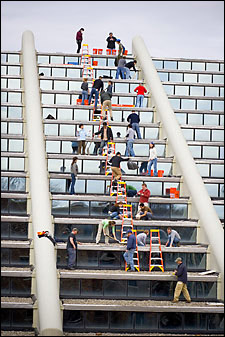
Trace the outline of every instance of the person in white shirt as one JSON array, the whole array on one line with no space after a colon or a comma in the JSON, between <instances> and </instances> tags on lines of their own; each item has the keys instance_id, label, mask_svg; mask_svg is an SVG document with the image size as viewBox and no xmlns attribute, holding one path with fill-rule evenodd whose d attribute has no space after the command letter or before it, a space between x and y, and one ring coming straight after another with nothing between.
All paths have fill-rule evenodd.
<instances>
[{"instance_id":1,"label":"person in white shirt","mask_svg":"<svg viewBox=\"0 0 225 337\"><path fill-rule=\"evenodd\" d=\"M81 154L81 146L83 150L82 154L85 155L85 146L86 146L85 142L87 134L85 130L84 129L84 125L82 124L79 125L80 130L77 132L78 140L78 154Z\"/></svg>"},{"instance_id":2,"label":"person in white shirt","mask_svg":"<svg viewBox=\"0 0 225 337\"><path fill-rule=\"evenodd\" d=\"M146 244L147 236L149 235L149 231L147 230L144 231L144 232L137 235L137 242L138 246L146 246Z\"/></svg>"},{"instance_id":3,"label":"person in white shirt","mask_svg":"<svg viewBox=\"0 0 225 337\"><path fill-rule=\"evenodd\" d=\"M127 142L126 146L125 155L127 157L129 156L134 157L135 155L133 148L133 145L135 137L135 132L132 128L132 125L130 124L129 123L126 137L127 138Z\"/></svg>"},{"instance_id":4,"label":"person in white shirt","mask_svg":"<svg viewBox=\"0 0 225 337\"><path fill-rule=\"evenodd\" d=\"M154 142L151 142L150 145L150 154L148 162L149 162L148 166L147 170L148 168L148 175L151 175L151 167L153 164L154 170L154 176L157 176L157 153Z\"/></svg>"}]
</instances>

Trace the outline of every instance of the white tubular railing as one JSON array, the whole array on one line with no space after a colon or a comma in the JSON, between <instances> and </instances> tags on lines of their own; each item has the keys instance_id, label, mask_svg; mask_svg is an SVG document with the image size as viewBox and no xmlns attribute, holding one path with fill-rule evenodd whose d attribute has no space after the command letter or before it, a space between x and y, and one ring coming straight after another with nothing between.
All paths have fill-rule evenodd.
<instances>
[{"instance_id":1,"label":"white tubular railing","mask_svg":"<svg viewBox=\"0 0 225 337\"><path fill-rule=\"evenodd\" d=\"M137 36L133 38L132 44L133 54L136 58L143 72L146 83L149 88L156 107L170 144L180 168L185 181L190 191L191 198L199 217L201 226L205 233L209 244L211 245L211 251L214 255L219 271L223 280L224 270L224 235L222 226L211 200L196 166L193 158L174 113L154 65L154 64L141 36Z\"/></svg>"},{"instance_id":2,"label":"white tubular railing","mask_svg":"<svg viewBox=\"0 0 225 337\"><path fill-rule=\"evenodd\" d=\"M43 130L39 83L36 56L33 33L30 31L23 32L22 43L22 58L24 81L24 96L28 159L28 167L30 179L30 188L32 215L34 250L36 277L38 311L40 335L45 336L56 336L63 335L62 328L62 321L59 296L59 289L57 276L55 250L53 244L46 238L39 239L37 235L38 231L48 230L52 234L54 233L53 228L51 214L51 207L49 189L48 177Z\"/></svg>"}]
</instances>

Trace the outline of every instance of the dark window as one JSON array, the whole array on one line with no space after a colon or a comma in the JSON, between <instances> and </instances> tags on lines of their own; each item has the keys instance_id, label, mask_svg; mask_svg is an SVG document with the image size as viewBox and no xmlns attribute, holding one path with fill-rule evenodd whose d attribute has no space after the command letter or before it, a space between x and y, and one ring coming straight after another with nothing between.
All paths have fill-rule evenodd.
<instances>
[{"instance_id":1,"label":"dark window","mask_svg":"<svg viewBox=\"0 0 225 337\"><path fill-rule=\"evenodd\" d=\"M150 285L149 281L143 281L129 280L127 281L128 285L128 296L135 299L136 298L145 298L145 299L149 298L150 294Z\"/></svg>"},{"instance_id":2,"label":"dark window","mask_svg":"<svg viewBox=\"0 0 225 337\"><path fill-rule=\"evenodd\" d=\"M206 315L197 313L189 313L184 315L184 329L197 330L206 330L206 324L207 322L206 317L207 319Z\"/></svg>"},{"instance_id":3,"label":"dark window","mask_svg":"<svg viewBox=\"0 0 225 337\"><path fill-rule=\"evenodd\" d=\"M92 296L96 297L104 295L103 294L103 280L95 279L85 279L81 280L81 295L84 296Z\"/></svg>"},{"instance_id":4,"label":"dark window","mask_svg":"<svg viewBox=\"0 0 225 337\"><path fill-rule=\"evenodd\" d=\"M80 295L80 280L71 278L72 279L67 279L61 278L60 281L60 296L63 297L69 297L71 298L76 297Z\"/></svg>"},{"instance_id":5,"label":"dark window","mask_svg":"<svg viewBox=\"0 0 225 337\"><path fill-rule=\"evenodd\" d=\"M116 298L122 296L120 297L125 297L127 292L126 281L122 280L104 280L104 294L105 296L116 297Z\"/></svg>"},{"instance_id":6,"label":"dark window","mask_svg":"<svg viewBox=\"0 0 225 337\"><path fill-rule=\"evenodd\" d=\"M158 329L158 324L157 313L139 312L136 313L135 329L146 330Z\"/></svg>"},{"instance_id":7,"label":"dark window","mask_svg":"<svg viewBox=\"0 0 225 337\"><path fill-rule=\"evenodd\" d=\"M83 314L84 313L79 311L73 310L64 310L63 313L63 325L65 329L68 328L76 329L77 328L82 328L84 325Z\"/></svg>"},{"instance_id":8,"label":"dark window","mask_svg":"<svg viewBox=\"0 0 225 337\"><path fill-rule=\"evenodd\" d=\"M85 326L87 328L96 328L94 329L108 328L108 312L102 311L86 311L86 315Z\"/></svg>"},{"instance_id":9,"label":"dark window","mask_svg":"<svg viewBox=\"0 0 225 337\"><path fill-rule=\"evenodd\" d=\"M159 327L160 329L171 330L178 330L182 329L182 315L177 313L171 312L173 313L168 312L166 313L160 313L159 317Z\"/></svg>"},{"instance_id":10,"label":"dark window","mask_svg":"<svg viewBox=\"0 0 225 337\"><path fill-rule=\"evenodd\" d=\"M134 313L132 312L127 312L122 311L118 312L111 312L110 315L110 327L113 329L119 329L122 331L125 329L132 329L133 327L133 317Z\"/></svg>"}]
</instances>

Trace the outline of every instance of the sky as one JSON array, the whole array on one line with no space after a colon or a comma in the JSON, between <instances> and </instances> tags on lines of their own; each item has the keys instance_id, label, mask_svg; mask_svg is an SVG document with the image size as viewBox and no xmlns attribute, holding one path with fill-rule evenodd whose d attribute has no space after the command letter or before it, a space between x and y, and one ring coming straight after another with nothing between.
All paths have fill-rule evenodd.
<instances>
[{"instance_id":1,"label":"sky","mask_svg":"<svg viewBox=\"0 0 225 337\"><path fill-rule=\"evenodd\" d=\"M91 53L93 48L106 48L106 39L111 30L116 37L121 39L128 52L132 53L132 38L137 35L142 36L151 56L156 57L170 57L197 58L224 60L224 1L219 1L1 1L1 51L17 51L21 49L22 33L27 30L33 31L35 41L35 47L38 52L55 52L72 53L76 52L75 34L80 28L84 27L84 43L88 43Z\"/></svg>"}]
</instances>

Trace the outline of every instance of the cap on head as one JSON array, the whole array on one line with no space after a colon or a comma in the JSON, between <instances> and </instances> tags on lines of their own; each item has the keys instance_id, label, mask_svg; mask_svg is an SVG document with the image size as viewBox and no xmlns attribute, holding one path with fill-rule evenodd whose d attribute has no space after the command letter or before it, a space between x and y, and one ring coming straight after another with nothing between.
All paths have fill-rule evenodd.
<instances>
[{"instance_id":1,"label":"cap on head","mask_svg":"<svg viewBox=\"0 0 225 337\"><path fill-rule=\"evenodd\" d=\"M107 126L107 122L103 122L103 126Z\"/></svg>"},{"instance_id":2,"label":"cap on head","mask_svg":"<svg viewBox=\"0 0 225 337\"><path fill-rule=\"evenodd\" d=\"M117 38L116 42L120 42L122 40L118 39Z\"/></svg>"},{"instance_id":3,"label":"cap on head","mask_svg":"<svg viewBox=\"0 0 225 337\"><path fill-rule=\"evenodd\" d=\"M78 229L77 228L73 228L72 231L72 232L76 232L74 231L78 232Z\"/></svg>"},{"instance_id":4,"label":"cap on head","mask_svg":"<svg viewBox=\"0 0 225 337\"><path fill-rule=\"evenodd\" d=\"M127 234L130 233L132 233L132 230L130 228L127 232Z\"/></svg>"},{"instance_id":5,"label":"cap on head","mask_svg":"<svg viewBox=\"0 0 225 337\"><path fill-rule=\"evenodd\" d=\"M182 258L180 257L179 257L175 260L176 264L178 262L182 262Z\"/></svg>"},{"instance_id":6,"label":"cap on head","mask_svg":"<svg viewBox=\"0 0 225 337\"><path fill-rule=\"evenodd\" d=\"M153 145L154 145L154 142L149 143Z\"/></svg>"}]
</instances>

